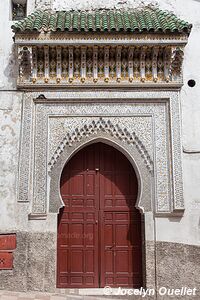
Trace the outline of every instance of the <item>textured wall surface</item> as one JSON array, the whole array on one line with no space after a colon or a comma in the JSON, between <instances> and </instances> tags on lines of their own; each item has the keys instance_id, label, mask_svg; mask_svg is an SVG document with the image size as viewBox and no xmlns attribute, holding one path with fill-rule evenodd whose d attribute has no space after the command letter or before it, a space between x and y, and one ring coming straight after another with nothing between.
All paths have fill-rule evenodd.
<instances>
[{"instance_id":1,"label":"textured wall surface","mask_svg":"<svg viewBox=\"0 0 200 300\"><path fill-rule=\"evenodd\" d=\"M184 296L183 300L184 299L189 299L193 298L198 300L200 296L200 281L199 277L200 271L200 252L198 246L192 246L176 243L157 242L156 246L157 276L157 288L165 287L170 289L175 288L173 289L184 287L196 288L197 290L195 297ZM161 299L169 299L172 297L164 297Z\"/></svg>"},{"instance_id":2,"label":"textured wall surface","mask_svg":"<svg viewBox=\"0 0 200 300\"><path fill-rule=\"evenodd\" d=\"M0 289L6 289L23 291L30 290L42 291L46 291L50 292L55 290L55 269L56 265L55 261L56 257L55 255L56 243L56 234L48 233L38 233L18 232L17 235L17 248L15 252L14 261L14 269L8 271L3 269L0 273Z\"/></svg>"},{"instance_id":3,"label":"textured wall surface","mask_svg":"<svg viewBox=\"0 0 200 300\"><path fill-rule=\"evenodd\" d=\"M1 204L0 217L0 231L5 230L14 229L16 226L16 188L18 167L19 147L20 126L21 116L21 110L22 94L20 93L2 91L4 92L0 92L0 167L0 200Z\"/></svg>"}]
</instances>

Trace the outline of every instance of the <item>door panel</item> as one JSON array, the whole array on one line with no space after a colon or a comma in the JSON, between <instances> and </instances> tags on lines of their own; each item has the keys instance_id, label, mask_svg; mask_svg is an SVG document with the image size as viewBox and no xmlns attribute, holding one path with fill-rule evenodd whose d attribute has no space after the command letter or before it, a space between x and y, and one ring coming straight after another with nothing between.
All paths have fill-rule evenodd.
<instances>
[{"instance_id":1,"label":"door panel","mask_svg":"<svg viewBox=\"0 0 200 300\"><path fill-rule=\"evenodd\" d=\"M65 288L74 287L104 287L106 284L114 287L120 286L129 287L142 287L142 281L141 232L141 217L139 211L135 209L135 204L138 190L136 175L131 165L125 156L115 149L107 145L101 143L97 143L89 146L78 152L69 162L63 171L61 179L61 193L65 206L59 214L58 233L57 286Z\"/></svg>"},{"instance_id":2,"label":"door panel","mask_svg":"<svg viewBox=\"0 0 200 300\"><path fill-rule=\"evenodd\" d=\"M117 286L138 288L142 286L142 269L141 240L141 235L140 220L137 212L131 212L127 211L119 212L104 212L101 213L101 287L108 285L115 287Z\"/></svg>"},{"instance_id":3,"label":"door panel","mask_svg":"<svg viewBox=\"0 0 200 300\"><path fill-rule=\"evenodd\" d=\"M135 204L137 196L138 190L137 183L137 179L133 168L130 163L124 155L115 149L109 146L102 144L100 144L100 181L100 210L126 210L135 209Z\"/></svg>"},{"instance_id":4,"label":"door panel","mask_svg":"<svg viewBox=\"0 0 200 300\"><path fill-rule=\"evenodd\" d=\"M96 221L98 218L98 212L82 212L80 213L76 212L72 212L66 213L64 209L61 219L59 223L58 232L58 287L89 287L98 286L98 253L96 250L98 247L98 228Z\"/></svg>"}]
</instances>

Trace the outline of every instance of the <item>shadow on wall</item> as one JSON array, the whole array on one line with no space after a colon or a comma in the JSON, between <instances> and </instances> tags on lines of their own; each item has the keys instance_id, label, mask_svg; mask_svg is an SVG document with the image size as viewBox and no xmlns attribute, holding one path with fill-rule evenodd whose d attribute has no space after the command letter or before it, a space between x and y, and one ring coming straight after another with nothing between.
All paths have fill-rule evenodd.
<instances>
[{"instance_id":1,"label":"shadow on wall","mask_svg":"<svg viewBox=\"0 0 200 300\"><path fill-rule=\"evenodd\" d=\"M16 86L16 81L18 76L17 59L16 48L14 44L13 43L11 50L11 51L8 58L8 62L6 66L4 72L5 77L6 75L7 81L14 89Z\"/></svg>"},{"instance_id":2,"label":"shadow on wall","mask_svg":"<svg viewBox=\"0 0 200 300\"><path fill-rule=\"evenodd\" d=\"M168 219L171 223L172 222L180 223L180 222L182 218L182 216L178 217L168 217Z\"/></svg>"}]
</instances>

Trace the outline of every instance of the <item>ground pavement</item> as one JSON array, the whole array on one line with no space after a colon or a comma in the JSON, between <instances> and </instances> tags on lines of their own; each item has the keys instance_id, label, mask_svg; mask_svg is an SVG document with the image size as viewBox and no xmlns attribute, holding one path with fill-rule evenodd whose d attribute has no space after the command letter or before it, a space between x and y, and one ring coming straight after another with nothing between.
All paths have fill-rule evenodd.
<instances>
[{"instance_id":1,"label":"ground pavement","mask_svg":"<svg viewBox=\"0 0 200 300\"><path fill-rule=\"evenodd\" d=\"M107 300L111 299L112 300L117 300L121 299L125 300L126 299L130 299L130 297L118 296L105 296L99 295L94 296L80 295L75 291L74 294L72 290L72 292L68 294L64 294L59 292L57 293L51 293L31 292L17 292L0 290L0 300Z\"/></svg>"},{"instance_id":2,"label":"ground pavement","mask_svg":"<svg viewBox=\"0 0 200 300\"><path fill-rule=\"evenodd\" d=\"M58 291L58 293L43 293L35 291L33 292L17 292L0 290L0 300L120 300L118 299L125 300L156 300L154 299L161 300L200 300L199 296L193 297L189 296L191 297L186 296L180 297L163 296L161 297L153 297L145 296L147 297L135 296L128 296L130 297L124 296L108 296L98 295L94 296L84 295L80 295L79 292L81 290L67 292L67 294L62 292Z\"/></svg>"}]
</instances>

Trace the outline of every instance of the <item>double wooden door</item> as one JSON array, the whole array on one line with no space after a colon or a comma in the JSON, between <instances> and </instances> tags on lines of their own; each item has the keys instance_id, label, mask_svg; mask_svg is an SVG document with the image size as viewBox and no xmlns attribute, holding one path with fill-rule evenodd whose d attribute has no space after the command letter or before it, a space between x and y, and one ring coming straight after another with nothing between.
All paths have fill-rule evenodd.
<instances>
[{"instance_id":1,"label":"double wooden door","mask_svg":"<svg viewBox=\"0 0 200 300\"><path fill-rule=\"evenodd\" d=\"M137 179L133 167L125 156L120 152L111 146L101 143L96 143L82 149L68 162L63 171L61 179L61 193L65 206L60 212L58 222L58 244L57 267L57 286L61 288L80 287L103 287L107 285L114 287L133 287L137 288L142 286L142 262L141 229L141 219L139 211L135 209L135 204L138 191Z\"/></svg>"}]
</instances>

